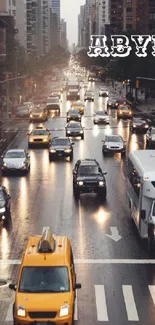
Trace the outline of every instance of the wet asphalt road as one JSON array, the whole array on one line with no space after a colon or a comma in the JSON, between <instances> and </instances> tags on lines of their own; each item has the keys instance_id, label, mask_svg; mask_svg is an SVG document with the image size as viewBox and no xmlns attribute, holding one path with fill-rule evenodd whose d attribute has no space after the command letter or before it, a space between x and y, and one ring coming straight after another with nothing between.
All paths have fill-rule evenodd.
<instances>
[{"instance_id":1,"label":"wet asphalt road","mask_svg":"<svg viewBox=\"0 0 155 325\"><path fill-rule=\"evenodd\" d=\"M73 248L78 282L82 282L82 289L78 292L77 303L77 312L75 317L77 324L95 325L99 323L112 325L145 324L151 325L155 324L155 266L147 263L148 255L146 243L140 240L135 228L130 221L126 193L126 182L125 177L126 159L122 159L119 153L105 158L102 154L102 140L106 134L114 134L119 133L127 142L128 151L145 148L145 135L130 135L129 128L129 121L117 121L115 109L110 111L110 126L93 126L93 115L95 110L106 107L106 99L98 97L98 87L94 85L96 97L94 103L86 102L85 114L82 118L82 123L85 128L85 140L75 139L73 162L62 160L49 162L48 149L30 149L31 163L30 173L26 176L15 176L3 177L2 183L8 188L12 199L12 223L9 229L0 228L0 279L11 279L10 282L15 282L18 269L18 263L21 258L27 237L34 234L41 234L43 226L50 226L54 234L66 235L70 238ZM77 204L74 200L72 189L72 170L78 158L95 158L100 164L102 169L107 171L107 201L102 205L94 195L82 195ZM65 136L66 112L70 105L66 102L64 93L60 117L52 117L44 124L51 130L52 136ZM0 288L0 324L11 324L11 314L12 294L7 287ZM27 132L33 125L26 121L17 124L20 131L11 145L11 148L28 148L27 141ZM112 229L120 234L118 242L106 235L111 235ZM81 90L81 100L85 91ZM139 265L139 259L144 259Z\"/></svg>"}]
</instances>

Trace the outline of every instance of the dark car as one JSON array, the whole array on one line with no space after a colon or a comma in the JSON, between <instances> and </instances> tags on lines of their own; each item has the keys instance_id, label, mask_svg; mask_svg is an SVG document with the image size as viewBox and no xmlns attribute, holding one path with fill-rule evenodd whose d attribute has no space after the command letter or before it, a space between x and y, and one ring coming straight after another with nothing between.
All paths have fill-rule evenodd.
<instances>
[{"instance_id":1,"label":"dark car","mask_svg":"<svg viewBox=\"0 0 155 325\"><path fill-rule=\"evenodd\" d=\"M81 122L81 115L79 110L75 110L74 109L70 110L67 112L67 122L72 121L77 121Z\"/></svg>"},{"instance_id":2,"label":"dark car","mask_svg":"<svg viewBox=\"0 0 155 325\"><path fill-rule=\"evenodd\" d=\"M3 222L4 227L5 226L7 226L11 218L11 211L10 213L11 205L11 197L8 192L8 191L5 186L0 185L0 221Z\"/></svg>"},{"instance_id":3,"label":"dark car","mask_svg":"<svg viewBox=\"0 0 155 325\"><path fill-rule=\"evenodd\" d=\"M103 144L102 151L104 155L107 153L121 153L122 156L125 156L126 152L126 143L120 135L106 135L105 138L105 140L102 140Z\"/></svg>"},{"instance_id":4,"label":"dark car","mask_svg":"<svg viewBox=\"0 0 155 325\"><path fill-rule=\"evenodd\" d=\"M73 189L74 197L79 200L80 194L81 193L96 193L98 194L100 198L104 200L106 197L106 181L104 175L108 174L106 173L108 172L103 172L98 162L94 159L86 159L82 160L78 160L74 168L73 173Z\"/></svg>"},{"instance_id":5,"label":"dark car","mask_svg":"<svg viewBox=\"0 0 155 325\"><path fill-rule=\"evenodd\" d=\"M146 135L146 146L149 147L155 147L155 127L150 127L147 132Z\"/></svg>"},{"instance_id":6,"label":"dark car","mask_svg":"<svg viewBox=\"0 0 155 325\"><path fill-rule=\"evenodd\" d=\"M119 101L117 99L113 98L109 98L107 102L107 108L111 108L114 109L118 107Z\"/></svg>"},{"instance_id":7,"label":"dark car","mask_svg":"<svg viewBox=\"0 0 155 325\"><path fill-rule=\"evenodd\" d=\"M72 121L71 121L67 124L66 129L66 137L81 137L81 139L84 139L84 129L81 124L80 122Z\"/></svg>"},{"instance_id":8,"label":"dark car","mask_svg":"<svg viewBox=\"0 0 155 325\"><path fill-rule=\"evenodd\" d=\"M70 157L70 160L74 159L73 158L73 148L74 142L73 142L67 137L54 137L51 142L49 146L49 160L51 161L56 158L65 157Z\"/></svg>"},{"instance_id":9,"label":"dark car","mask_svg":"<svg viewBox=\"0 0 155 325\"><path fill-rule=\"evenodd\" d=\"M144 120L143 120L140 118L133 118L133 119L130 123L130 131L133 132L139 131L140 132L147 132L147 131L149 127L148 123Z\"/></svg>"}]
</instances>

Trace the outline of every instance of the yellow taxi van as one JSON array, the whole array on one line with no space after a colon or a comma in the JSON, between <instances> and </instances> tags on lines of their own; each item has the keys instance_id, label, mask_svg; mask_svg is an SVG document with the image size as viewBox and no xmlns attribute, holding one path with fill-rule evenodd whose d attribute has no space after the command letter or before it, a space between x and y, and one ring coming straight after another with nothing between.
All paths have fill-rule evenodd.
<instances>
[{"instance_id":1,"label":"yellow taxi van","mask_svg":"<svg viewBox=\"0 0 155 325\"><path fill-rule=\"evenodd\" d=\"M49 227L43 228L43 232L41 236L36 235L28 239L27 245L23 255L17 278L17 284L10 284L9 288L15 291L15 300L13 306L13 313L14 325L21 325L32 324L43 325L47 324L56 325L71 325L74 321L74 310L76 294L76 289L81 289L81 284L76 283L76 276L72 250L70 241L68 237L52 235Z\"/></svg>"}]
</instances>

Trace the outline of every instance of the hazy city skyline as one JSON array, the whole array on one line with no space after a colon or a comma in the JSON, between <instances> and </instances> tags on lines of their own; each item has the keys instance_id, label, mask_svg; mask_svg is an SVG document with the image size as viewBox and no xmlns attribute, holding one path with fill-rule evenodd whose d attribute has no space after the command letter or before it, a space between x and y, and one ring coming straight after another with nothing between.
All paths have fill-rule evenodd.
<instances>
[{"instance_id":1,"label":"hazy city skyline","mask_svg":"<svg viewBox=\"0 0 155 325\"><path fill-rule=\"evenodd\" d=\"M77 1L69 0L61 0L61 18L64 18L67 23L67 37L69 41L69 45L71 45L73 43L77 43L78 39L78 15L80 12L80 6L85 4L85 0L75 0Z\"/></svg>"}]
</instances>

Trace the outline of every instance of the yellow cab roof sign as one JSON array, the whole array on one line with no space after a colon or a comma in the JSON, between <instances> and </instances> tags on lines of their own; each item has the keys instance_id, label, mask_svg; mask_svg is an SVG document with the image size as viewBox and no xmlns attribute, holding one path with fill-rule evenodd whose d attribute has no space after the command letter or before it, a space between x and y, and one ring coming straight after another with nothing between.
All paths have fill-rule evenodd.
<instances>
[{"instance_id":1,"label":"yellow cab roof sign","mask_svg":"<svg viewBox=\"0 0 155 325\"><path fill-rule=\"evenodd\" d=\"M43 231L42 236L38 244L38 252L41 253L50 253L54 252L55 248L55 241L53 237L49 227L48 227Z\"/></svg>"}]
</instances>

